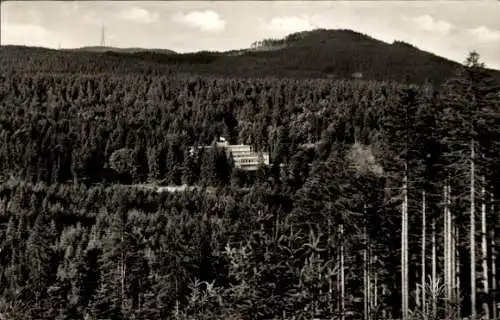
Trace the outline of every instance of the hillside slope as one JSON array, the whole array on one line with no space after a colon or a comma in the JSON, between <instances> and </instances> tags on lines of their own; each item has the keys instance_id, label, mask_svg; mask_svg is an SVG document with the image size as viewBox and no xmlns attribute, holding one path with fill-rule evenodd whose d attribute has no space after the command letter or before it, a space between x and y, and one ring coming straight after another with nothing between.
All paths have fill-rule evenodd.
<instances>
[{"instance_id":1,"label":"hillside slope","mask_svg":"<svg viewBox=\"0 0 500 320\"><path fill-rule=\"evenodd\" d=\"M71 49L62 49L61 51L85 52L103 53L105 52L128 53L149 52L153 52L163 54L176 54L176 52L172 50L166 49L159 49L137 48L133 47L129 48L123 48L104 46L88 46L79 48Z\"/></svg>"},{"instance_id":2,"label":"hillside slope","mask_svg":"<svg viewBox=\"0 0 500 320\"><path fill-rule=\"evenodd\" d=\"M97 74L101 73L112 74L148 74L152 73L161 74L169 74L172 68L167 65L163 65L142 59L137 59L129 54L112 52L102 52L102 53L82 51L77 51L57 50L39 47L11 46L0 46L0 55L1 73L8 73L12 72L19 73L70 73Z\"/></svg>"},{"instance_id":3,"label":"hillside slope","mask_svg":"<svg viewBox=\"0 0 500 320\"><path fill-rule=\"evenodd\" d=\"M281 40L265 40L263 45L255 45L250 49L244 51L233 57L234 63L228 63L242 73L260 73L266 75L277 75L284 76L291 75L307 77L313 75L335 78L342 78L361 77L365 79L388 80L419 82L427 80L434 82L439 82L453 75L460 64L425 51L420 50L412 45L399 41L390 44L350 30L316 30L308 32L295 33ZM228 62L220 60L214 63L214 69ZM493 71L496 77L500 78L500 71Z\"/></svg>"},{"instance_id":4,"label":"hillside slope","mask_svg":"<svg viewBox=\"0 0 500 320\"><path fill-rule=\"evenodd\" d=\"M350 30L319 30L295 33L281 39L275 40L269 39L253 43L251 47L247 49L222 52L209 52L205 51L181 54L165 49L119 49L110 51L106 48L92 47L62 51L39 48L30 48L14 46L5 46L0 48L0 61L15 70L31 71L78 72L148 73L174 73L205 74L235 77L276 77L299 78L324 78L341 79L360 78L370 80L391 80L403 82L421 83L427 81L438 83L453 75L458 67L458 63L419 49L409 44L399 41L390 44ZM500 79L500 71L490 70L495 77Z\"/></svg>"}]
</instances>

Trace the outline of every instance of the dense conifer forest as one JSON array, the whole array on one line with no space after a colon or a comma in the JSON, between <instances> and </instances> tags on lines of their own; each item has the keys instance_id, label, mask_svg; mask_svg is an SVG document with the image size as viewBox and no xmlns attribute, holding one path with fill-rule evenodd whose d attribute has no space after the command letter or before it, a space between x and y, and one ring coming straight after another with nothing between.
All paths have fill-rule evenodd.
<instances>
[{"instance_id":1,"label":"dense conifer forest","mask_svg":"<svg viewBox=\"0 0 500 320\"><path fill-rule=\"evenodd\" d=\"M70 50L56 50L44 48L28 48L20 46L3 46L0 51L0 59L3 70L18 73L37 73L41 72L60 73L84 73L99 74L111 72L115 75L132 74L164 75L168 74L198 76L233 78L254 78L331 79L339 80L356 78L360 74L363 80L394 81L407 84L414 83L430 83L438 85L454 75L461 64L422 50L402 41L384 42L363 34L349 30L330 30L318 29L313 31L294 33L282 39L266 39L251 44L250 48L223 52L204 51L180 54L163 49L142 50L135 48L87 47ZM488 69L490 75L500 81L500 71Z\"/></svg>"},{"instance_id":2,"label":"dense conifer forest","mask_svg":"<svg viewBox=\"0 0 500 320\"><path fill-rule=\"evenodd\" d=\"M130 56L87 52L47 54L43 48L0 47L0 88L0 314L9 319L417 319L498 318L498 275L500 172L500 83L482 64L476 52L445 81L412 81L251 77L180 73L169 65L143 60L140 64ZM251 173L236 169L227 154L214 148L192 156L190 146L210 145L219 136L270 153L270 165ZM184 184L201 188L182 192L157 192L155 186Z\"/></svg>"}]
</instances>

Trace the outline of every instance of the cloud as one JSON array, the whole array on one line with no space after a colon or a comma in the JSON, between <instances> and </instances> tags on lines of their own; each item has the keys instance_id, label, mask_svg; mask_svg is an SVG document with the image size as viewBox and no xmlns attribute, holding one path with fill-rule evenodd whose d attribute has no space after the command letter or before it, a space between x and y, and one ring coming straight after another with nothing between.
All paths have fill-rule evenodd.
<instances>
[{"instance_id":1,"label":"cloud","mask_svg":"<svg viewBox=\"0 0 500 320\"><path fill-rule=\"evenodd\" d=\"M118 17L124 20L126 20L138 23L147 24L151 23L157 20L159 15L155 13L151 13L147 10L139 7L132 7L123 10L119 12Z\"/></svg>"},{"instance_id":2,"label":"cloud","mask_svg":"<svg viewBox=\"0 0 500 320\"><path fill-rule=\"evenodd\" d=\"M212 32L224 30L226 25L226 21L221 18L218 13L211 10L206 10L204 11L193 11L186 14L182 13L177 14L173 17L174 21L181 23L188 26L197 28L203 31L208 31Z\"/></svg>"},{"instance_id":3,"label":"cloud","mask_svg":"<svg viewBox=\"0 0 500 320\"><path fill-rule=\"evenodd\" d=\"M23 24L13 23L2 25L1 32L1 37L4 43L27 44L32 44L35 39L38 40L36 46L37 45L48 37L49 33L48 30L39 25L30 23Z\"/></svg>"},{"instance_id":4,"label":"cloud","mask_svg":"<svg viewBox=\"0 0 500 320\"><path fill-rule=\"evenodd\" d=\"M103 19L99 18L96 13L95 11L88 11L90 12L85 12L85 13L81 15L81 21L85 24L96 25L100 25L103 21Z\"/></svg>"},{"instance_id":5,"label":"cloud","mask_svg":"<svg viewBox=\"0 0 500 320\"><path fill-rule=\"evenodd\" d=\"M295 32L310 30L316 28L316 26L310 23L309 19L307 17L287 16L282 17L274 17L270 22L266 24L265 28L275 31Z\"/></svg>"},{"instance_id":6,"label":"cloud","mask_svg":"<svg viewBox=\"0 0 500 320\"><path fill-rule=\"evenodd\" d=\"M442 35L447 35L455 27L447 21L441 20L435 20L432 16L428 15L422 15L417 17L408 17L404 16L402 20L408 21L414 24L419 28L427 32L436 32Z\"/></svg>"},{"instance_id":7,"label":"cloud","mask_svg":"<svg viewBox=\"0 0 500 320\"><path fill-rule=\"evenodd\" d=\"M478 40L486 42L499 41L500 41L500 31L494 30L492 30L485 26L482 26L469 30L470 33L475 36Z\"/></svg>"}]
</instances>

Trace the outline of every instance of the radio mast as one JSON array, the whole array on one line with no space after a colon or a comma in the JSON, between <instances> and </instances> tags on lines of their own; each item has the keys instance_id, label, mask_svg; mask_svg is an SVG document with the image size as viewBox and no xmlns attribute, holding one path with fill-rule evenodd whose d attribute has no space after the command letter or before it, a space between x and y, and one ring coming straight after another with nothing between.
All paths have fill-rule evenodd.
<instances>
[{"instance_id":1,"label":"radio mast","mask_svg":"<svg viewBox=\"0 0 500 320\"><path fill-rule=\"evenodd\" d=\"M101 40L100 45L101 47L105 47L105 28L104 24L102 24L101 29Z\"/></svg>"}]
</instances>

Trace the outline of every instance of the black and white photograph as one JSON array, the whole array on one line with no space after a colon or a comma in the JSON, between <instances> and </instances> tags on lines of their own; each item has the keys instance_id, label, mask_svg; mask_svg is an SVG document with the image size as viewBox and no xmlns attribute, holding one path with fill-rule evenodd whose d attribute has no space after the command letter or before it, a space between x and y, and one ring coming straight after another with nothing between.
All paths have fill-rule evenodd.
<instances>
[{"instance_id":1,"label":"black and white photograph","mask_svg":"<svg viewBox=\"0 0 500 320\"><path fill-rule=\"evenodd\" d=\"M0 6L0 320L500 320L500 209L500 0L292 1L138 1L1 1Z\"/></svg>"}]
</instances>

